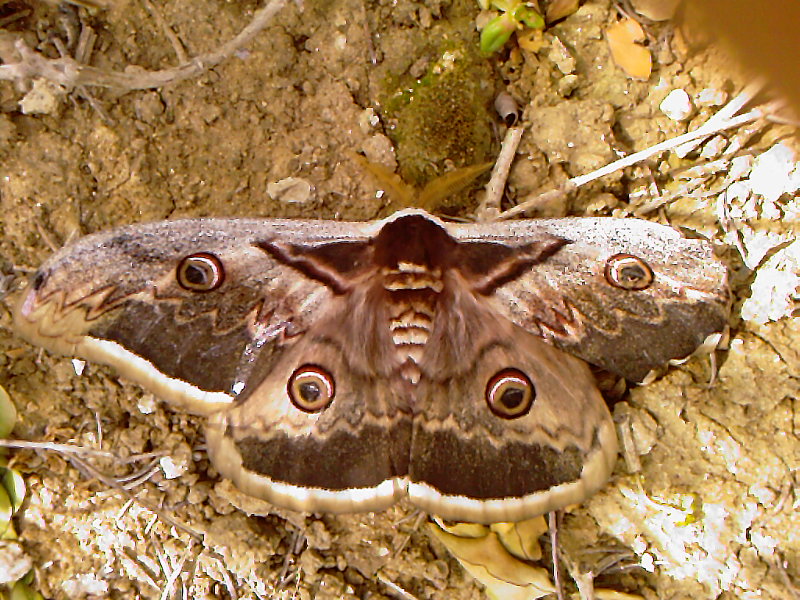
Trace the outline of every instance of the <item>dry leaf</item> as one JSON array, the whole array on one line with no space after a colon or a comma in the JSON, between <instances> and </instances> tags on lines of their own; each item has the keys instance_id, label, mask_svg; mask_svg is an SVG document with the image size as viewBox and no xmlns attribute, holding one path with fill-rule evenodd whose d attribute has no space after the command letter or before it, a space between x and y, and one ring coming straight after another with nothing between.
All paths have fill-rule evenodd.
<instances>
[{"instance_id":1,"label":"dry leaf","mask_svg":"<svg viewBox=\"0 0 800 600\"><path fill-rule=\"evenodd\" d=\"M511 555L499 540L497 534L492 531L482 538L466 538L448 533L435 523L429 523L429 532L444 545L458 560L467 572L485 586L489 598L496 600L536 600L553 593L555 589L547 570L532 565L517 559Z\"/></svg>"},{"instance_id":2,"label":"dry leaf","mask_svg":"<svg viewBox=\"0 0 800 600\"><path fill-rule=\"evenodd\" d=\"M652 66L652 60L649 50L637 42L645 41L645 34L638 22L632 19L623 19L607 29L606 35L614 62L631 78L647 80L651 74Z\"/></svg>"},{"instance_id":3,"label":"dry leaf","mask_svg":"<svg viewBox=\"0 0 800 600\"><path fill-rule=\"evenodd\" d=\"M543 516L538 516L521 522L511 523L495 523L490 526L491 530L497 535L499 540L510 554L518 558L529 561L536 561L542 559L542 551L537 539L548 530L548 525Z\"/></svg>"},{"instance_id":4,"label":"dry leaf","mask_svg":"<svg viewBox=\"0 0 800 600\"><path fill-rule=\"evenodd\" d=\"M547 24L550 24L568 16L576 12L579 7L579 0L553 0L547 7L545 15Z\"/></svg>"},{"instance_id":5,"label":"dry leaf","mask_svg":"<svg viewBox=\"0 0 800 600\"><path fill-rule=\"evenodd\" d=\"M520 48L529 52L534 53L538 52L544 44L544 40L543 31L531 29L523 33L517 33L517 41Z\"/></svg>"}]
</instances>

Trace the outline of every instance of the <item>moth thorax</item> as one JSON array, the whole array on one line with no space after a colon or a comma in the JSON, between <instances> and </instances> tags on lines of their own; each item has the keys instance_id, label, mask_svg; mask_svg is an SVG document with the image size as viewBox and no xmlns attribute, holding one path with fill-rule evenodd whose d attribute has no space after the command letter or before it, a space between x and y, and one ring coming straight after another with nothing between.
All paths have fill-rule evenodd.
<instances>
[{"instance_id":1,"label":"moth thorax","mask_svg":"<svg viewBox=\"0 0 800 600\"><path fill-rule=\"evenodd\" d=\"M385 269L383 284L388 296L391 335L401 363L401 376L411 383L418 383L420 375L419 366L425 346L430 336L437 299L443 288L441 269L430 269L422 265L400 262L395 269Z\"/></svg>"}]
</instances>

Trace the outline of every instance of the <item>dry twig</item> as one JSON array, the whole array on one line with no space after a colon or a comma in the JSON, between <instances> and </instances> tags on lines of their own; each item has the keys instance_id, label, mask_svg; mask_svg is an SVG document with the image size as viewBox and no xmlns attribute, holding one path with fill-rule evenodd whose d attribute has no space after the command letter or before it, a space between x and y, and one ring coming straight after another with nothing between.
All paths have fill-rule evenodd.
<instances>
[{"instance_id":1,"label":"dry twig","mask_svg":"<svg viewBox=\"0 0 800 600\"><path fill-rule=\"evenodd\" d=\"M120 464L124 464L164 456L165 452L153 452L138 454L125 458L121 458L110 452L99 450L93 448L71 444L65 444L50 442L36 442L24 440L6 439L0 439L0 447L36 450L46 450L68 455L88 455L97 457L110 459Z\"/></svg>"},{"instance_id":2,"label":"dry twig","mask_svg":"<svg viewBox=\"0 0 800 600\"><path fill-rule=\"evenodd\" d=\"M560 565L560 554L558 544L558 531L561 511L552 511L548 513L548 526L550 535L551 547L551 555L553 563L553 582L555 587L558 600L564 600L564 593Z\"/></svg>"},{"instance_id":3,"label":"dry twig","mask_svg":"<svg viewBox=\"0 0 800 600\"><path fill-rule=\"evenodd\" d=\"M43 78L56 83L70 90L78 86L95 86L127 91L158 88L194 77L223 62L248 43L269 24L273 16L285 6L286 0L271 0L268 4L255 13L252 20L239 34L215 51L197 56L173 68L154 71L130 67L124 71L109 71L82 64L68 56L55 59L49 59L27 46L23 40L17 40L14 46L20 57L18 62L0 65L0 80L14 81L19 84L26 85L34 78Z\"/></svg>"},{"instance_id":4,"label":"dry twig","mask_svg":"<svg viewBox=\"0 0 800 600\"><path fill-rule=\"evenodd\" d=\"M721 131L734 128L767 116L769 109L757 108L738 116L732 116L755 95L759 84L752 84L737 96L699 128L675 137L620 159L590 173L569 179L560 187L522 203L496 216L498 220L506 219L519 215L540 205L554 195L562 195L595 180L624 168L634 165L662 152L672 150L693 141L704 138Z\"/></svg>"},{"instance_id":5,"label":"dry twig","mask_svg":"<svg viewBox=\"0 0 800 600\"><path fill-rule=\"evenodd\" d=\"M73 456L70 461L75 467L101 482L107 486L117 490L125 497L132 500L144 508L153 513L158 515L160 519L169 525L186 533L199 542L203 543L203 534L191 527L174 518L169 514L157 507L130 492L114 478L106 476L87 462L80 459L76 456Z\"/></svg>"},{"instance_id":6,"label":"dry twig","mask_svg":"<svg viewBox=\"0 0 800 600\"><path fill-rule=\"evenodd\" d=\"M500 211L501 202L509 172L514 159L524 131L524 127L517 126L508 128L501 146L500 152L495 162L489 182L486 187L486 195L476 212L477 221L489 221L495 218Z\"/></svg>"}]
</instances>

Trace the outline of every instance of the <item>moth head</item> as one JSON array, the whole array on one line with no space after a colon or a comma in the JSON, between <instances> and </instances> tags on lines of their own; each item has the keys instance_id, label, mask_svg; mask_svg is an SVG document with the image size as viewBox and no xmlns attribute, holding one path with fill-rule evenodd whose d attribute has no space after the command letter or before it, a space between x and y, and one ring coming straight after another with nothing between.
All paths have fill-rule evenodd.
<instances>
[{"instance_id":1,"label":"moth head","mask_svg":"<svg viewBox=\"0 0 800 600\"><path fill-rule=\"evenodd\" d=\"M499 417L506 419L516 419L528 413L533 405L536 395L535 387L528 376L518 369L508 368L500 371L488 380L485 395L485 399L491 411Z\"/></svg>"},{"instance_id":2,"label":"moth head","mask_svg":"<svg viewBox=\"0 0 800 600\"><path fill-rule=\"evenodd\" d=\"M604 275L607 282L614 287L625 290L631 290L635 291L647 289L653 283L654 277L652 268L642 259L636 256L629 254L621 253L610 256L606 262Z\"/></svg>"},{"instance_id":3,"label":"moth head","mask_svg":"<svg viewBox=\"0 0 800 600\"><path fill-rule=\"evenodd\" d=\"M300 410L307 413L315 413L320 412L329 406L335 396L335 384L333 376L326 370L316 365L306 364L296 369L291 375L287 384L287 392L293 405Z\"/></svg>"},{"instance_id":4,"label":"moth head","mask_svg":"<svg viewBox=\"0 0 800 600\"><path fill-rule=\"evenodd\" d=\"M49 277L49 271L40 269L36 273L33 279L32 283L32 287L33 291L38 291L42 289L45 285Z\"/></svg>"},{"instance_id":5,"label":"moth head","mask_svg":"<svg viewBox=\"0 0 800 600\"><path fill-rule=\"evenodd\" d=\"M176 272L177 283L183 288L189 291L200 292L208 292L218 289L225 280L225 271L221 260L213 254L205 252L199 252L184 257L178 265Z\"/></svg>"}]
</instances>

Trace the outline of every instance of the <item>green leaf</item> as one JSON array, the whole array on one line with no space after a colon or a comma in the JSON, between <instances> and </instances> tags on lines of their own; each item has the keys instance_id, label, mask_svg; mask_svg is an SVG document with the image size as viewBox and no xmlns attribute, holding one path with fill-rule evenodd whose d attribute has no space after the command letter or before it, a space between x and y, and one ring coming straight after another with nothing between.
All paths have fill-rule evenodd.
<instances>
[{"instance_id":1,"label":"green leaf","mask_svg":"<svg viewBox=\"0 0 800 600\"><path fill-rule=\"evenodd\" d=\"M17 415L15 407L5 389L0 386L0 438L6 438L11 432L15 423Z\"/></svg>"},{"instance_id":2,"label":"green leaf","mask_svg":"<svg viewBox=\"0 0 800 600\"><path fill-rule=\"evenodd\" d=\"M9 600L44 600L42 594L40 593L21 581L19 581L13 586Z\"/></svg>"},{"instance_id":3,"label":"green leaf","mask_svg":"<svg viewBox=\"0 0 800 600\"><path fill-rule=\"evenodd\" d=\"M9 521L4 532L0 536L0 540L13 541L19 539L19 536L15 529L13 520Z\"/></svg>"},{"instance_id":4,"label":"green leaf","mask_svg":"<svg viewBox=\"0 0 800 600\"><path fill-rule=\"evenodd\" d=\"M23 577L18 580L27 585L32 585L35 577L35 572L32 567Z\"/></svg>"},{"instance_id":5,"label":"green leaf","mask_svg":"<svg viewBox=\"0 0 800 600\"><path fill-rule=\"evenodd\" d=\"M516 9L513 14L514 18L519 22L523 23L528 27L534 29L543 29L545 25L545 22L543 18L539 13L532 9L523 5Z\"/></svg>"},{"instance_id":6,"label":"green leaf","mask_svg":"<svg viewBox=\"0 0 800 600\"><path fill-rule=\"evenodd\" d=\"M0 540L4 537L11 524L11 519L13 512L12 503L4 487L0 486Z\"/></svg>"},{"instance_id":7,"label":"green leaf","mask_svg":"<svg viewBox=\"0 0 800 600\"><path fill-rule=\"evenodd\" d=\"M481 33L480 40L480 48L483 53L488 54L494 53L503 47L517 28L518 24L510 13L503 13L489 22L484 28Z\"/></svg>"},{"instance_id":8,"label":"green leaf","mask_svg":"<svg viewBox=\"0 0 800 600\"><path fill-rule=\"evenodd\" d=\"M7 493L11 502L13 513L20 509L26 493L26 486L23 478L19 472L14 469L0 467L0 483Z\"/></svg>"}]
</instances>

